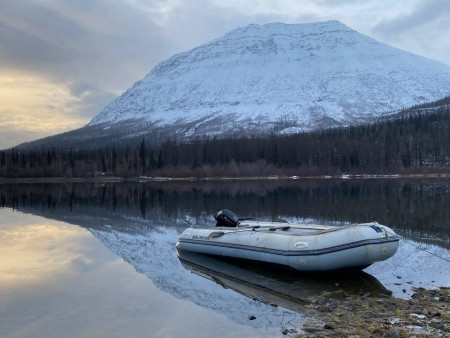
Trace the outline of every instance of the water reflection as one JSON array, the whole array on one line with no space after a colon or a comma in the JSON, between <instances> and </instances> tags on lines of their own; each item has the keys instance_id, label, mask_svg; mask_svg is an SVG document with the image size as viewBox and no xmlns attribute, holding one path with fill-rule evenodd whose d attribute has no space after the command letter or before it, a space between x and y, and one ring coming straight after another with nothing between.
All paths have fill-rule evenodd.
<instances>
[{"instance_id":1,"label":"water reflection","mask_svg":"<svg viewBox=\"0 0 450 338\"><path fill-rule=\"evenodd\" d=\"M20 285L32 285L44 280L62 275L70 274L74 266L80 264L88 264L88 260L82 258L78 252L80 243L90 235L87 231L80 232L79 229L69 226L57 226L41 220L33 224L15 224L13 225L1 224L0 239L0 288L3 289Z\"/></svg>"},{"instance_id":2,"label":"water reflection","mask_svg":"<svg viewBox=\"0 0 450 338\"><path fill-rule=\"evenodd\" d=\"M342 273L303 273L270 265L244 261L224 259L195 253L178 250L178 257L186 269L218 284L225 288L229 288L245 296L268 304L279 305L303 314L311 313L311 307L307 306L318 297L327 294L339 292L348 296L353 295L369 294L375 297L385 297L390 294L382 284L374 277L364 272Z\"/></svg>"}]
</instances>

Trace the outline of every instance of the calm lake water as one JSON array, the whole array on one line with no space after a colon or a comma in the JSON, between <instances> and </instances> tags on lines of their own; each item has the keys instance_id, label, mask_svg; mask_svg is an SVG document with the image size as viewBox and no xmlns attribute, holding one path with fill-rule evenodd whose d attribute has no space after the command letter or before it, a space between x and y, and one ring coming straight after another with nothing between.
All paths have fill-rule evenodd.
<instances>
[{"instance_id":1,"label":"calm lake water","mask_svg":"<svg viewBox=\"0 0 450 338\"><path fill-rule=\"evenodd\" d=\"M351 294L392 292L395 297L409 297L413 286L434 287L450 284L450 251L450 181L442 180L337 180L155 183L85 184L0 184L0 337L122 337L126 336L165 337L249 337L282 336L285 329L299 329L311 314L304 305L304 299L338 289ZM339 224L375 221L389 226L404 237L395 256L384 262L377 263L358 274L308 275L262 266L222 261L196 255L182 254L179 258L174 246L180 232L191 225L214 224L212 214L223 208L231 209L240 216L264 220L278 220Z\"/></svg>"}]
</instances>

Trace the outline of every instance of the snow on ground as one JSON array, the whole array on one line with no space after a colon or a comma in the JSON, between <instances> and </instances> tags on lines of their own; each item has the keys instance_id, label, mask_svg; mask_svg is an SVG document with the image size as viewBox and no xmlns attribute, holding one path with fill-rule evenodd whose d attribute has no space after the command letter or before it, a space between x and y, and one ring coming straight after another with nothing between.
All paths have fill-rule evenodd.
<instances>
[{"instance_id":1,"label":"snow on ground","mask_svg":"<svg viewBox=\"0 0 450 338\"><path fill-rule=\"evenodd\" d=\"M428 245L401 240L397 253L392 257L385 261L376 263L364 270L366 272L374 276L388 289L392 291L395 297L408 297L412 295L411 287L435 288L441 286L450 286L450 251L446 249L433 245ZM442 259L437 256L447 259L447 261ZM401 290L406 289L405 293Z\"/></svg>"}]
</instances>

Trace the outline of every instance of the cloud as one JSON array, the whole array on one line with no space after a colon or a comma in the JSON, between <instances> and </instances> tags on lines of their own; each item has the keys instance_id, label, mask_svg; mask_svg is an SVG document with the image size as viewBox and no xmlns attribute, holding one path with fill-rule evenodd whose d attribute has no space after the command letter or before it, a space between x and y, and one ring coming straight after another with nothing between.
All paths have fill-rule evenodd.
<instances>
[{"instance_id":1,"label":"cloud","mask_svg":"<svg viewBox=\"0 0 450 338\"><path fill-rule=\"evenodd\" d=\"M443 24L448 28L448 13L450 13L450 2L446 0L433 0L431 1L423 2L417 5L409 14L391 19L381 21L373 30L379 32L386 34L403 34L410 30L414 30L428 25ZM445 21L440 19L446 19Z\"/></svg>"},{"instance_id":2,"label":"cloud","mask_svg":"<svg viewBox=\"0 0 450 338\"><path fill-rule=\"evenodd\" d=\"M115 94L110 92L106 92L101 89L94 86L93 84L82 81L71 84L69 88L69 92L73 97L79 99L74 101L67 104L67 107L75 110L79 116L84 116L90 119L92 116L92 112L100 112L102 109L116 98Z\"/></svg>"},{"instance_id":3,"label":"cloud","mask_svg":"<svg viewBox=\"0 0 450 338\"><path fill-rule=\"evenodd\" d=\"M44 4L18 0L4 4L0 13L1 31L0 40L1 60L3 66L41 72L53 76L58 80L74 79L101 84L106 90L119 91L124 87L116 83L125 83L129 85L142 76L142 69L161 60L168 47L160 26L156 25L145 13L124 2L97 1L93 3L86 1L81 7L77 1L49 1Z\"/></svg>"},{"instance_id":4,"label":"cloud","mask_svg":"<svg viewBox=\"0 0 450 338\"><path fill-rule=\"evenodd\" d=\"M448 42L450 39L450 31L448 23L448 13L450 13L450 2L445 0L432 0L430 1L422 1L416 4L409 12L400 14L394 17L382 20L373 28L373 35L379 39L389 44L450 65L450 46Z\"/></svg>"},{"instance_id":5,"label":"cloud","mask_svg":"<svg viewBox=\"0 0 450 338\"><path fill-rule=\"evenodd\" d=\"M89 93L96 90L96 88L90 83L82 81L78 82L76 82L71 85L70 88L70 93L75 96L81 96Z\"/></svg>"},{"instance_id":6,"label":"cloud","mask_svg":"<svg viewBox=\"0 0 450 338\"><path fill-rule=\"evenodd\" d=\"M1 4L2 10L0 13L0 43L2 54L2 65L9 64L17 67L34 69L38 66L50 67L55 64L62 63L72 60L76 57L76 48L70 45L69 41L76 41L88 35L88 31L75 23L70 19L51 9L38 4L19 1L7 1Z\"/></svg>"},{"instance_id":7,"label":"cloud","mask_svg":"<svg viewBox=\"0 0 450 338\"><path fill-rule=\"evenodd\" d=\"M89 116L83 116L78 110L80 106L85 106L86 104L81 97L72 94L69 88L54 83L43 77L11 72L2 71L0 78L0 129L0 148L12 146L23 141L29 141L30 137L45 136L79 127L89 121ZM80 92L80 95L89 95L88 92ZM21 133L22 140L17 139Z\"/></svg>"}]
</instances>

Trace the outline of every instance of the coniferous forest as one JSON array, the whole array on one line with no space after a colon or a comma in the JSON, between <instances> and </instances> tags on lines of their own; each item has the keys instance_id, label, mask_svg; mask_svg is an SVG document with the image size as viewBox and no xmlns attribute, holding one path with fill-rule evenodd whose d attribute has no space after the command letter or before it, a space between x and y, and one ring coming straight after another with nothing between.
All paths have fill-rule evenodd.
<instances>
[{"instance_id":1,"label":"coniferous forest","mask_svg":"<svg viewBox=\"0 0 450 338\"><path fill-rule=\"evenodd\" d=\"M434 172L445 173L450 172L450 112L448 104L429 110L405 110L393 118L385 119L371 124L331 129L300 134L245 137L206 138L181 141L169 140L157 146L152 146L143 139L134 146L122 146L100 147L96 149L31 149L27 150L15 149L0 151L0 177L4 178L117 176L122 177L155 176L172 176L176 177L237 176L298 175L367 174L424 173Z\"/></svg>"}]
</instances>

